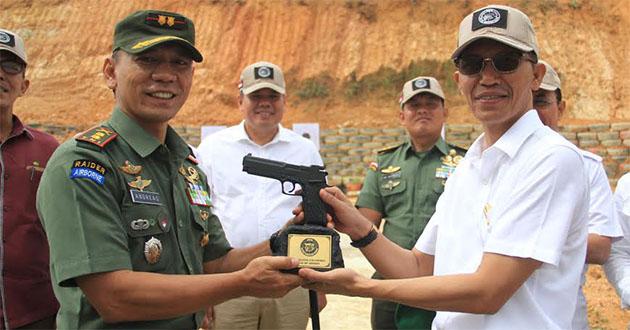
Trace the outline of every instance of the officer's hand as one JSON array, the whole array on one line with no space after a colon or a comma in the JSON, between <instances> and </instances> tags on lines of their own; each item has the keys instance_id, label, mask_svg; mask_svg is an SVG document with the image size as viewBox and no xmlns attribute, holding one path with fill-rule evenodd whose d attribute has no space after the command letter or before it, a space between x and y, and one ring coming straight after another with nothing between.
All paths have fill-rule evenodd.
<instances>
[{"instance_id":1,"label":"officer's hand","mask_svg":"<svg viewBox=\"0 0 630 330\"><path fill-rule=\"evenodd\" d=\"M295 258L277 256L279 257L260 257L253 260L240 272L246 289L246 295L257 297L269 297L278 298L283 296L291 290L301 285L303 281L299 276L292 274L280 272L279 270L286 269L286 270L296 268L300 262Z\"/></svg>"},{"instance_id":2,"label":"officer's hand","mask_svg":"<svg viewBox=\"0 0 630 330\"><path fill-rule=\"evenodd\" d=\"M352 240L360 239L368 234L372 227L372 223L359 212L356 208L347 198L339 188L335 187L328 187L320 190L320 196L324 202L332 208L335 215L335 218L327 217L328 222L327 226L341 232L348 234Z\"/></svg>"},{"instance_id":3,"label":"officer's hand","mask_svg":"<svg viewBox=\"0 0 630 330\"><path fill-rule=\"evenodd\" d=\"M325 272L321 272L306 268L301 268L298 275L303 278L305 282L302 286L308 289L315 290L319 292L326 293L340 294L350 296L367 296L367 293L362 291L361 288L365 288L365 283L368 279L360 275L353 270L346 268L339 268Z\"/></svg>"}]
</instances>

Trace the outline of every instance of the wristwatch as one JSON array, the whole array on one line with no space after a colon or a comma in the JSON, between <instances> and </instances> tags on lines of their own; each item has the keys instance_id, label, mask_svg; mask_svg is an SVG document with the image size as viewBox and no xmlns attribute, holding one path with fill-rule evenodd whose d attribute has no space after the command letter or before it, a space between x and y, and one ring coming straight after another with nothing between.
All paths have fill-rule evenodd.
<instances>
[{"instance_id":1,"label":"wristwatch","mask_svg":"<svg viewBox=\"0 0 630 330\"><path fill-rule=\"evenodd\" d=\"M374 241L377 238L378 234L377 230L373 226L370 231L367 235L357 240L351 242L350 245L356 248L362 248L368 245Z\"/></svg>"}]
</instances>

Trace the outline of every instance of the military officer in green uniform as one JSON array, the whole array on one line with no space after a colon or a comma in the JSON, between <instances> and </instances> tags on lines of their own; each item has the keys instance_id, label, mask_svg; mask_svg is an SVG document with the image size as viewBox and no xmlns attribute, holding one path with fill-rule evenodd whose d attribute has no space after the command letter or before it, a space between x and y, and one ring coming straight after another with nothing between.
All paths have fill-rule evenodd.
<instances>
[{"instance_id":1,"label":"military officer in green uniform","mask_svg":"<svg viewBox=\"0 0 630 330\"><path fill-rule=\"evenodd\" d=\"M213 214L206 179L189 147L168 124L186 101L192 84L193 62L202 62L202 55L195 47L194 25L189 19L179 14L160 11L138 11L116 24L112 56L104 60L103 73L108 87L114 91L116 105L109 120L64 143L50 159L38 190L37 207L50 243L52 275L55 293L61 305L56 325L61 329L95 328L195 329L201 326L206 308L238 296L278 297L301 284L299 277L279 272L296 266L298 261L285 257L270 257L269 242L264 242L248 248L232 249L226 240L219 221Z\"/></svg>"},{"instance_id":2,"label":"military officer in green uniform","mask_svg":"<svg viewBox=\"0 0 630 330\"><path fill-rule=\"evenodd\" d=\"M399 119L408 134L407 140L402 144L380 150L377 156L377 162L371 164L356 204L360 212L379 227L384 218L383 234L399 246L409 249L413 247L435 210L435 205L444 188L444 184L465 153L464 149L447 144L441 136L441 131L448 111L444 106L444 95L439 83L435 78L422 76L412 79L404 84L400 101ZM371 321L373 329L421 328L430 328L434 312L415 309L392 302L373 299ZM375 273L373 278L382 278L379 273Z\"/></svg>"}]
</instances>

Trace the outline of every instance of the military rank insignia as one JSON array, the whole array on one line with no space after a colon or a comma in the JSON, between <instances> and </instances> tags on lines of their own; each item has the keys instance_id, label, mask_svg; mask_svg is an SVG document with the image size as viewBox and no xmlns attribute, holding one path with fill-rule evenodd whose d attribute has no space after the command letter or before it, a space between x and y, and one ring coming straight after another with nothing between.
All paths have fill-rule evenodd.
<instances>
[{"instance_id":1,"label":"military rank insignia","mask_svg":"<svg viewBox=\"0 0 630 330\"><path fill-rule=\"evenodd\" d=\"M444 179L444 181L449 178L459 164L463 157L457 154L455 150L451 149L449 152L449 154L441 158L442 162L441 166L438 168L436 168L436 173L434 177Z\"/></svg>"},{"instance_id":2,"label":"military rank insignia","mask_svg":"<svg viewBox=\"0 0 630 330\"><path fill-rule=\"evenodd\" d=\"M87 142L98 146L102 148L104 147L113 140L117 137L117 133L107 127L102 126L98 126L79 134L75 139L79 141Z\"/></svg>"},{"instance_id":3,"label":"military rank insignia","mask_svg":"<svg viewBox=\"0 0 630 330\"><path fill-rule=\"evenodd\" d=\"M80 159L73 161L72 166L69 177L72 179L88 179L100 185L104 185L105 181L106 168L98 162L91 160Z\"/></svg>"},{"instance_id":4,"label":"military rank insignia","mask_svg":"<svg viewBox=\"0 0 630 330\"><path fill-rule=\"evenodd\" d=\"M151 26L165 28L170 29L183 30L187 29L186 23L183 17L179 16L164 15L157 13L148 13L145 20L146 24Z\"/></svg>"}]
</instances>

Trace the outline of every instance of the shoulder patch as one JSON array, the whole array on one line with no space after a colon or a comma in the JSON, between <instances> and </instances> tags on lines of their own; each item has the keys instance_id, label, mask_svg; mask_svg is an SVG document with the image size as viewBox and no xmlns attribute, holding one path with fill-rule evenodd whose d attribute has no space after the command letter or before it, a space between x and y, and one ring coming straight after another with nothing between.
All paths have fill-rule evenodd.
<instances>
[{"instance_id":1,"label":"shoulder patch","mask_svg":"<svg viewBox=\"0 0 630 330\"><path fill-rule=\"evenodd\" d=\"M88 179L102 186L105 182L105 175L107 171L105 167L100 163L96 161L92 160L83 159L73 160L70 175L70 179Z\"/></svg>"},{"instance_id":2,"label":"shoulder patch","mask_svg":"<svg viewBox=\"0 0 630 330\"><path fill-rule=\"evenodd\" d=\"M403 144L398 144L396 145L385 147L376 151L378 152L376 153L381 154L391 152L393 151L402 145Z\"/></svg>"},{"instance_id":3,"label":"shoulder patch","mask_svg":"<svg viewBox=\"0 0 630 330\"><path fill-rule=\"evenodd\" d=\"M101 147L99 148L104 148L105 146L116 138L118 134L109 128L104 126L98 126L90 129L76 136L74 140L86 142Z\"/></svg>"}]
</instances>

